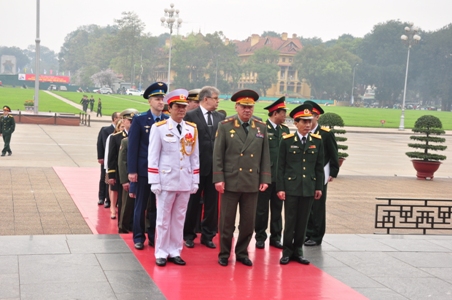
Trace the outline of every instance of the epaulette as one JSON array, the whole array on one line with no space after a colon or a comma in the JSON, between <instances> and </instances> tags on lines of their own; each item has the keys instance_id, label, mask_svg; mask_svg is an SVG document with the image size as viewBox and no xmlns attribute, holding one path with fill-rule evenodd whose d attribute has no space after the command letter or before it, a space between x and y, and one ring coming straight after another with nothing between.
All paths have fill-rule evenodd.
<instances>
[{"instance_id":1,"label":"epaulette","mask_svg":"<svg viewBox=\"0 0 452 300\"><path fill-rule=\"evenodd\" d=\"M223 124L230 122L234 120L234 118L229 118L224 120L220 123Z\"/></svg>"},{"instance_id":2,"label":"epaulette","mask_svg":"<svg viewBox=\"0 0 452 300\"><path fill-rule=\"evenodd\" d=\"M185 123L195 128L198 126L194 123L192 122L191 122L185 121Z\"/></svg>"},{"instance_id":3,"label":"epaulette","mask_svg":"<svg viewBox=\"0 0 452 300\"><path fill-rule=\"evenodd\" d=\"M330 132L331 129L329 127L323 126L322 125L321 130L327 131L325 132Z\"/></svg>"},{"instance_id":4,"label":"epaulette","mask_svg":"<svg viewBox=\"0 0 452 300\"><path fill-rule=\"evenodd\" d=\"M162 125L166 124L167 120L166 119L161 121L160 121L154 124L158 127Z\"/></svg>"},{"instance_id":5,"label":"epaulette","mask_svg":"<svg viewBox=\"0 0 452 300\"><path fill-rule=\"evenodd\" d=\"M252 119L252 120L257 123L261 124L266 125L266 123L262 121L255 118Z\"/></svg>"},{"instance_id":6,"label":"epaulette","mask_svg":"<svg viewBox=\"0 0 452 300\"><path fill-rule=\"evenodd\" d=\"M320 139L321 139L321 136L317 134L312 133L309 135L315 138Z\"/></svg>"},{"instance_id":7,"label":"epaulette","mask_svg":"<svg viewBox=\"0 0 452 300\"><path fill-rule=\"evenodd\" d=\"M292 132L291 134L287 134L283 136L283 139L287 139L293 137L294 135Z\"/></svg>"},{"instance_id":8,"label":"epaulette","mask_svg":"<svg viewBox=\"0 0 452 300\"><path fill-rule=\"evenodd\" d=\"M283 126L288 127L288 125L284 123L283 123L279 125Z\"/></svg>"}]
</instances>

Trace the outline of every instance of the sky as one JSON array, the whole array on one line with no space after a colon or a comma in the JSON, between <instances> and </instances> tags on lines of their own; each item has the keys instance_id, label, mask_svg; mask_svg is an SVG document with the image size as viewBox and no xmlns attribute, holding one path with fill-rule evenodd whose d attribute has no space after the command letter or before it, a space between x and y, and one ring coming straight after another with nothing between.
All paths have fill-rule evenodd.
<instances>
[{"instance_id":1,"label":"sky","mask_svg":"<svg viewBox=\"0 0 452 300\"><path fill-rule=\"evenodd\" d=\"M161 26L160 18L164 16L164 9L169 8L171 3L180 11L179 16L183 21L178 34L186 35L192 32L211 33L221 30L229 40L243 40L253 34L261 34L265 31L286 32L290 37L294 34L308 38L317 37L325 41L338 38L341 34L350 34L356 37L361 37L371 32L375 25L391 20L398 20L402 22L412 22L425 31L434 31L452 23L452 0L273 0L181 0L177 1L129 0L40 0L40 34L41 44L58 53L66 36L80 26L94 24L102 26L113 25L115 19L121 19L121 12L134 11L146 25L145 31L155 36L170 31ZM36 32L36 0L0 0L2 15L0 19L0 46L15 46L23 49L35 44Z\"/></svg>"}]
</instances>

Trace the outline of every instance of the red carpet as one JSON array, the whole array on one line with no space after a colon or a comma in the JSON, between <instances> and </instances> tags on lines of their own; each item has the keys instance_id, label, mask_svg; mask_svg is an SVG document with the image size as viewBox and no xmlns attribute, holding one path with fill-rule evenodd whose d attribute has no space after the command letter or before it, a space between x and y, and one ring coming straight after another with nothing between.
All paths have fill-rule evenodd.
<instances>
[{"instance_id":1,"label":"red carpet","mask_svg":"<svg viewBox=\"0 0 452 300\"><path fill-rule=\"evenodd\" d=\"M282 251L267 246L265 250L255 251L253 240L249 248L250 259L254 262L253 267L248 267L236 262L232 255L227 267L220 266L217 262L218 250L208 248L199 244L199 240L195 241L195 248L191 249L184 248L181 256L187 261L187 266L177 266L169 262L165 268L155 266L154 249L146 245L144 250L139 251L134 248L131 234L121 234L122 237L150 276L168 300L177 299L368 299L313 265L306 266L293 262L281 267L279 263ZM109 220L109 210L97 205L97 196L99 173L99 168L66 168L54 167L56 172L60 178L93 232L100 234L117 234L117 220ZM218 239L213 241L218 245Z\"/></svg>"}]
</instances>

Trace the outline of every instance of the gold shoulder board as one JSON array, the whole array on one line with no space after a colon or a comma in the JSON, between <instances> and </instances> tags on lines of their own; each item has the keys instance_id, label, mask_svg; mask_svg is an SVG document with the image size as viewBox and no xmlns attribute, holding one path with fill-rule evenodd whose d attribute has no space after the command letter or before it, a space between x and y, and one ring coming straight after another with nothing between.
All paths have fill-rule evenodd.
<instances>
[{"instance_id":1,"label":"gold shoulder board","mask_svg":"<svg viewBox=\"0 0 452 300\"><path fill-rule=\"evenodd\" d=\"M234 118L228 118L230 119L226 119L221 122L223 124L230 122L234 120Z\"/></svg>"},{"instance_id":2,"label":"gold shoulder board","mask_svg":"<svg viewBox=\"0 0 452 300\"><path fill-rule=\"evenodd\" d=\"M330 132L331 129L329 127L323 126L322 125L321 129L327 132Z\"/></svg>"},{"instance_id":3,"label":"gold shoulder board","mask_svg":"<svg viewBox=\"0 0 452 300\"><path fill-rule=\"evenodd\" d=\"M283 136L283 139L286 139L294 137L294 135L292 132L291 134L287 134Z\"/></svg>"},{"instance_id":4,"label":"gold shoulder board","mask_svg":"<svg viewBox=\"0 0 452 300\"><path fill-rule=\"evenodd\" d=\"M289 126L284 123L283 123L279 125L287 127Z\"/></svg>"},{"instance_id":5,"label":"gold shoulder board","mask_svg":"<svg viewBox=\"0 0 452 300\"><path fill-rule=\"evenodd\" d=\"M261 124L266 125L266 123L255 118L252 119L252 120L257 123Z\"/></svg>"},{"instance_id":6,"label":"gold shoulder board","mask_svg":"<svg viewBox=\"0 0 452 300\"><path fill-rule=\"evenodd\" d=\"M195 128L198 126L195 124L196 123L186 121L186 125L187 124Z\"/></svg>"},{"instance_id":7,"label":"gold shoulder board","mask_svg":"<svg viewBox=\"0 0 452 300\"><path fill-rule=\"evenodd\" d=\"M312 133L309 135L315 138L320 139L321 139L321 136L317 134Z\"/></svg>"},{"instance_id":8,"label":"gold shoulder board","mask_svg":"<svg viewBox=\"0 0 452 300\"><path fill-rule=\"evenodd\" d=\"M160 126L166 124L167 120L166 119L161 121L160 121L155 124L158 128Z\"/></svg>"}]
</instances>

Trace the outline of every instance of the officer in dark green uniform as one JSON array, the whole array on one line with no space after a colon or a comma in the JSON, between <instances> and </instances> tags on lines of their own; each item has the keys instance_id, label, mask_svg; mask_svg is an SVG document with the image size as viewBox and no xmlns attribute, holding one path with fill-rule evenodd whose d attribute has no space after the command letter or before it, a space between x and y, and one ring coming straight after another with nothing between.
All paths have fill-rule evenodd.
<instances>
[{"instance_id":1,"label":"officer in dark green uniform","mask_svg":"<svg viewBox=\"0 0 452 300\"><path fill-rule=\"evenodd\" d=\"M322 196L318 201L314 201L312 206L307 228L305 246L316 246L321 244L325 234L326 224L326 208L327 184L337 177L339 170L338 149L334 133L330 131L330 129L326 127L319 127L318 120L320 116L324 111L316 102L310 101L303 102L306 104L312 105L313 109L312 112L313 116L312 123L312 128L311 132L320 135L322 139L324 147L324 184L322 192Z\"/></svg>"},{"instance_id":2,"label":"officer in dark green uniform","mask_svg":"<svg viewBox=\"0 0 452 300\"><path fill-rule=\"evenodd\" d=\"M285 135L281 141L278 162L277 179L276 184L279 198L284 201L285 221L283 243L283 252L280 264L288 264L290 260L294 260L302 264L309 264L309 261L303 257L303 243L305 238L306 228L311 207L314 199L318 200L321 197L323 185L323 144L320 135L311 134L312 106L306 104L302 104L293 110L289 115L294 119L294 123L297 128L296 134Z\"/></svg>"},{"instance_id":3,"label":"officer in dark green uniform","mask_svg":"<svg viewBox=\"0 0 452 300\"><path fill-rule=\"evenodd\" d=\"M235 108L237 112L236 116L219 123L213 151L213 180L216 190L221 194L219 231L220 235L220 250L218 263L222 266L227 266L231 250L237 209L238 205L240 210L239 233L235 249L236 260L247 266L251 266L253 262L249 259L247 248L252 237L254 229L258 192L266 189L271 182L271 174L270 157L268 144L267 127L265 123L252 118L255 102L259 96L254 90L243 90L234 94L230 99L236 103Z\"/></svg>"},{"instance_id":4,"label":"officer in dark green uniform","mask_svg":"<svg viewBox=\"0 0 452 300\"><path fill-rule=\"evenodd\" d=\"M279 152L279 146L281 138L285 135L290 133L289 128L284 124L286 117L286 112L285 97L282 97L263 109L268 110L269 119L266 121L269 144L270 158L271 164L272 184L263 192L259 192L256 215L255 230L256 248L261 249L265 248L265 241L267 237L266 231L268 226L269 212L270 205L270 245L282 249L281 239L282 229L282 212L283 202L276 196L276 180L277 160Z\"/></svg>"},{"instance_id":5,"label":"officer in dark green uniform","mask_svg":"<svg viewBox=\"0 0 452 300\"><path fill-rule=\"evenodd\" d=\"M14 117L10 114L11 110L10 107L5 105L3 108L3 116L0 121L0 135L3 137L4 145L1 156L5 156L7 152L9 157L12 153L10 146L10 142L13 131L14 133L15 127L15 122Z\"/></svg>"}]
</instances>

